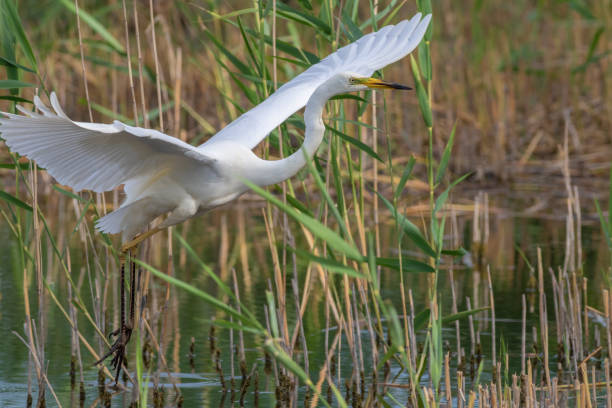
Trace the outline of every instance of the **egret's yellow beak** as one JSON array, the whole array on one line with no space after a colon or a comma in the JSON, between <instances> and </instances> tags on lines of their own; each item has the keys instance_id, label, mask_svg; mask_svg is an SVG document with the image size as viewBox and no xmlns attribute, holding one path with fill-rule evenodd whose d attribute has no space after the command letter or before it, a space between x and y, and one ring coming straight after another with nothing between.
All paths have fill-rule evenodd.
<instances>
[{"instance_id":1,"label":"egret's yellow beak","mask_svg":"<svg viewBox=\"0 0 612 408\"><path fill-rule=\"evenodd\" d=\"M375 78L354 78L353 80L357 83L364 85L370 88L387 89L411 90L413 88L398 83L390 82Z\"/></svg>"}]
</instances>

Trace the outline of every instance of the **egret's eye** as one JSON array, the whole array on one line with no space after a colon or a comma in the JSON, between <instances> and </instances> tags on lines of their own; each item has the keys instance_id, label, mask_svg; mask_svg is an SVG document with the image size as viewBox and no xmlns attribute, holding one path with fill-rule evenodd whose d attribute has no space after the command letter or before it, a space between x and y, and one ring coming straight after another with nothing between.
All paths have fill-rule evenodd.
<instances>
[{"instance_id":1,"label":"egret's eye","mask_svg":"<svg viewBox=\"0 0 612 408\"><path fill-rule=\"evenodd\" d=\"M356 79L352 77L350 78L349 79L349 83L352 84L356 84L358 83Z\"/></svg>"}]
</instances>

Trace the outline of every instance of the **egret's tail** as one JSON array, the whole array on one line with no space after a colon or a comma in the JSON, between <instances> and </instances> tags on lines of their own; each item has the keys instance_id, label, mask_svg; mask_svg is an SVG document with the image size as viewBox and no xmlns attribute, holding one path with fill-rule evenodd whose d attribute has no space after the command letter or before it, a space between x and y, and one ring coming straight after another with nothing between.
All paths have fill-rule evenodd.
<instances>
[{"instance_id":1,"label":"egret's tail","mask_svg":"<svg viewBox=\"0 0 612 408\"><path fill-rule=\"evenodd\" d=\"M102 232L110 234L115 234L121 232L123 228L123 221L129 211L129 206L125 206L127 207L122 207L104 216L96 221L96 229Z\"/></svg>"},{"instance_id":2,"label":"egret's tail","mask_svg":"<svg viewBox=\"0 0 612 408\"><path fill-rule=\"evenodd\" d=\"M96 227L99 231L111 234L121 233L124 240L129 239L139 232L140 228L152 221L159 215L167 211L156 207L154 201L151 197L146 197L125 205L97 220Z\"/></svg>"}]
</instances>

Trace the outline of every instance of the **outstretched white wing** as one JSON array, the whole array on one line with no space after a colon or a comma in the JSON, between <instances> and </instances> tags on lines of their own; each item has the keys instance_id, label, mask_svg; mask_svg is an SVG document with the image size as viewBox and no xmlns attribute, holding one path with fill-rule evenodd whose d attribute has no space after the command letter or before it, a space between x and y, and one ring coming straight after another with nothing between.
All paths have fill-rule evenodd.
<instances>
[{"instance_id":1,"label":"outstretched white wing","mask_svg":"<svg viewBox=\"0 0 612 408\"><path fill-rule=\"evenodd\" d=\"M54 112L44 105L37 95L34 100L35 105L42 114L30 112L21 107L17 108L26 116L0 112L0 136L13 151L34 160L48 171L59 183L70 186L77 191L87 189L100 192L109 190L136 176L145 174L155 163L149 159L155 155L164 154L178 157L183 160L212 164L214 160L201 153L194 147L175 138L154 130L129 126L117 121L110 124L75 122L68 118L59 104L56 96L53 92L50 99Z\"/></svg>"},{"instance_id":2,"label":"outstretched white wing","mask_svg":"<svg viewBox=\"0 0 612 408\"><path fill-rule=\"evenodd\" d=\"M417 13L412 19L403 21L396 25L389 25L376 32L363 36L357 41L338 50L285 84L264 101L229 124L201 146L221 141L234 141L252 149L272 131L292 114L304 106L317 87L336 74L344 72L349 72L369 77L375 71L402 58L413 50L420 42L430 22L431 14L421 19L421 14Z\"/></svg>"}]
</instances>

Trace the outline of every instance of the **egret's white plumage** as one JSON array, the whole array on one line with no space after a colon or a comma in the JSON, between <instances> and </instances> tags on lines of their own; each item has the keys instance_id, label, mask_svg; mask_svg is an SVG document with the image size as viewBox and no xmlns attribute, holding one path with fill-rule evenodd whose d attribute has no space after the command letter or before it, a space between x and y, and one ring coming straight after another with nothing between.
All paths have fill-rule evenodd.
<instances>
[{"instance_id":1,"label":"egret's white plumage","mask_svg":"<svg viewBox=\"0 0 612 408\"><path fill-rule=\"evenodd\" d=\"M364 36L357 41L338 50L282 86L266 100L238 118L202 145L195 147L155 130L129 126L118 121L108 124L74 122L64 113L54 93L50 97L52 111L36 96L33 102L42 115L18 107L22 115L4 113L0 118L0 135L13 151L35 160L62 184L67 185L78 191L87 189L102 193L124 183L126 198L120 208L101 218L97 225L99 230L109 233L123 233L124 240L132 237L159 215L169 213L161 227L177 224L199 213L232 200L248 189L241 181L245 178L261 186L277 183L294 175L305 163L304 152L298 151L284 159L273 161L261 160L251 150L290 115L305 106L306 135L302 148L310 158L322 141L324 129L321 117L325 103L330 97L342 93L367 89L363 82L353 82L353 78L368 77L375 71L407 55L419 44L428 26L431 16L421 17L420 12L411 19Z\"/></svg>"},{"instance_id":2,"label":"egret's white plumage","mask_svg":"<svg viewBox=\"0 0 612 408\"><path fill-rule=\"evenodd\" d=\"M418 13L409 20L405 20L396 25L388 25L376 32L365 35L355 42L339 49L288 82L282 86L267 99L232 122L207 141L201 147L219 141L228 140L240 143L250 148L254 148L258 144L273 130L282 123L292 114L303 107L317 88L336 74L348 72L368 78L377 70L398 60L414 50L421 40L428 26L431 14L421 19L422 14Z\"/></svg>"}]
</instances>

